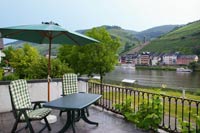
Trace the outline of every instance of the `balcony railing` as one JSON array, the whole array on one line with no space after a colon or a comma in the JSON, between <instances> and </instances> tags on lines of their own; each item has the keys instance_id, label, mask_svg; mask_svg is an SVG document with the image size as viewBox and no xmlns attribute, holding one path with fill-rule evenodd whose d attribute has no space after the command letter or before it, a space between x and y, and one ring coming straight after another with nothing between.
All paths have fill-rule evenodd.
<instances>
[{"instance_id":1,"label":"balcony railing","mask_svg":"<svg viewBox=\"0 0 200 133\"><path fill-rule=\"evenodd\" d=\"M162 121L159 127L164 130L170 132L180 132L181 124L180 126L180 121L186 121L188 124L187 129L189 133L192 130L196 130L194 131L199 132L200 130L198 126L197 121L194 115L198 115L200 114L199 107L200 101L193 100L179 97L169 96L162 94L160 94L161 101L163 106ZM121 104L130 97L132 98L132 107L135 112L140 109L139 108L140 104L145 100L150 101L153 96L158 94L153 93L136 90L132 88L127 88L118 86L102 84L102 85L98 83L92 82L88 82L88 92L93 93L95 93L103 95L102 97L97 104L105 109L109 110L113 112L121 114L120 110L116 109L115 106L117 104Z\"/></svg>"}]
</instances>

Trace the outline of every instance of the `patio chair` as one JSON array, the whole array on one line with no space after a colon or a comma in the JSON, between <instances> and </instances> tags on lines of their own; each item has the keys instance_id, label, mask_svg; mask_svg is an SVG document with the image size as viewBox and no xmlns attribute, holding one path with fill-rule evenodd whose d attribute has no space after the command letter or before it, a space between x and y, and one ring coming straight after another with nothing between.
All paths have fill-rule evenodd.
<instances>
[{"instance_id":1,"label":"patio chair","mask_svg":"<svg viewBox=\"0 0 200 133\"><path fill-rule=\"evenodd\" d=\"M62 96L63 96L75 93L79 93L78 90L78 79L76 74L72 73L67 73L69 74L64 74L62 80ZM65 110L61 110L60 112L60 116L63 114L61 113L66 111ZM87 116L89 116L89 112L87 108L86 109Z\"/></svg>"},{"instance_id":2,"label":"patio chair","mask_svg":"<svg viewBox=\"0 0 200 133\"><path fill-rule=\"evenodd\" d=\"M11 82L9 86L10 97L11 99L12 111L16 120L12 129L12 133L16 131L18 123L26 122L26 124L25 128L29 128L30 132L33 133L34 133L33 126L32 128L31 121L37 120L41 120L44 119L45 123L45 126L39 131L41 132L47 127L49 131L51 130L50 126L47 120L46 116L50 114L51 110L52 109L46 108L42 108L41 102L42 103L44 103L44 101L32 102L31 104L30 97L26 80L22 79L17 80L11 81ZM24 128L20 129L21 130Z\"/></svg>"}]
</instances>

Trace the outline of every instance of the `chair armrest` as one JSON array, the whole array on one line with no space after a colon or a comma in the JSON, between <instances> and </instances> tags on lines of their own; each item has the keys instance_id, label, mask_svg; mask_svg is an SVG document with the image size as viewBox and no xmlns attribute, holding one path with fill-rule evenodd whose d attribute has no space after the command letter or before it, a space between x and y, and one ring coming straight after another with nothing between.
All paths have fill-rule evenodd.
<instances>
[{"instance_id":1,"label":"chair armrest","mask_svg":"<svg viewBox=\"0 0 200 133\"><path fill-rule=\"evenodd\" d=\"M41 108L41 106L42 108L41 103L46 103L46 101L32 101L34 102L30 102L34 105L33 109L35 110L37 106L38 107Z\"/></svg>"},{"instance_id":2,"label":"chair armrest","mask_svg":"<svg viewBox=\"0 0 200 133\"><path fill-rule=\"evenodd\" d=\"M85 92L77 92L80 93L87 93Z\"/></svg>"},{"instance_id":3,"label":"chair armrest","mask_svg":"<svg viewBox=\"0 0 200 133\"><path fill-rule=\"evenodd\" d=\"M48 101L33 101L30 103L35 104L42 103L46 103Z\"/></svg>"}]
</instances>

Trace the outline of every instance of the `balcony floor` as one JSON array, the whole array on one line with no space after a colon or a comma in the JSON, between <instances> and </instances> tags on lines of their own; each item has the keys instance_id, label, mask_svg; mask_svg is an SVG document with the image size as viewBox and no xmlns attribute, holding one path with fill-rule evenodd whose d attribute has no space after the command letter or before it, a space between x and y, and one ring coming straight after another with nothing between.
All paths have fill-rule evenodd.
<instances>
[{"instance_id":1,"label":"balcony floor","mask_svg":"<svg viewBox=\"0 0 200 133\"><path fill-rule=\"evenodd\" d=\"M144 133L144 131L140 131L142 130L136 128L133 124L126 121L120 116L116 114L106 111L102 111L102 109L98 107L93 106L89 108L90 117L89 115L89 118L90 120L95 121L99 123L99 126L91 125L88 124L81 120L75 124L75 127L76 133ZM10 112L8 113L0 113L0 133L10 133L15 120L12 113ZM57 122L50 125L52 129L52 131L49 131L46 129L42 132L47 133L54 133L59 131L63 126L64 125L67 118L66 113L63 113L61 118L57 115L59 115L59 111L57 110L53 110L52 113L53 114L58 116L57 118L58 120ZM38 121L33 121L32 124L33 127L36 132L37 132L42 128L43 124ZM28 128L27 130L24 129L20 132L25 133L23 132L27 133L29 132ZM71 126L67 131L67 133L72 133L72 131ZM23 126L25 125L21 123L18 125L18 129Z\"/></svg>"}]
</instances>

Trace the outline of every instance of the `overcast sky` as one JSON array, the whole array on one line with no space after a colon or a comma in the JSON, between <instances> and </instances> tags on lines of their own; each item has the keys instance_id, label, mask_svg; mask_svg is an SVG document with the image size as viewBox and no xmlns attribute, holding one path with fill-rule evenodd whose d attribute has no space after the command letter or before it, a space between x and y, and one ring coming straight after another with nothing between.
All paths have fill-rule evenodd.
<instances>
[{"instance_id":1,"label":"overcast sky","mask_svg":"<svg viewBox=\"0 0 200 133\"><path fill-rule=\"evenodd\" d=\"M29 24L38 24L44 21L51 21L55 22L68 29L73 31L83 29L91 28L96 26L107 25L116 25L126 29L140 31L156 26L171 24L184 24L200 19L200 0L0 0L0 27L4 27L11 26Z\"/></svg>"}]
</instances>

